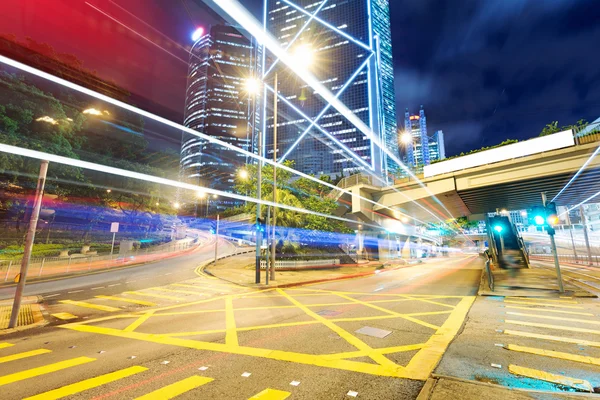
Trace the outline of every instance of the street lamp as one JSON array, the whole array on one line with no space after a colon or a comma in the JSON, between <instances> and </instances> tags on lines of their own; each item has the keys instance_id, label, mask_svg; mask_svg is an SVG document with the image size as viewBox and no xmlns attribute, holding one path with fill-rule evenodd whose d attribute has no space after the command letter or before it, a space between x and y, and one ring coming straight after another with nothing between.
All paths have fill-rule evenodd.
<instances>
[{"instance_id":1,"label":"street lamp","mask_svg":"<svg viewBox=\"0 0 600 400\"><path fill-rule=\"evenodd\" d=\"M243 169L239 171L239 176L242 180L246 180L247 179L249 175L247 170Z\"/></svg>"},{"instance_id":2,"label":"street lamp","mask_svg":"<svg viewBox=\"0 0 600 400\"><path fill-rule=\"evenodd\" d=\"M412 135L408 132L403 132L400 137L402 143L406 145L410 144L412 141Z\"/></svg>"}]
</instances>

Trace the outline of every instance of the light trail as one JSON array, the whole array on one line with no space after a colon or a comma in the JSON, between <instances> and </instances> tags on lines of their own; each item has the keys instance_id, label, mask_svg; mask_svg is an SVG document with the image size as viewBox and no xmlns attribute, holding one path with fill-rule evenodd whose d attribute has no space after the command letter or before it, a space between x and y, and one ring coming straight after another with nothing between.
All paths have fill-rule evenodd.
<instances>
[{"instance_id":1,"label":"light trail","mask_svg":"<svg viewBox=\"0 0 600 400\"><path fill-rule=\"evenodd\" d=\"M140 37L161 50L187 65L188 65L188 61L183 60L176 55L170 52L146 37L110 15L97 7L87 2L84 3L89 6L98 12L104 15L108 18Z\"/></svg>"},{"instance_id":2,"label":"light trail","mask_svg":"<svg viewBox=\"0 0 600 400\"><path fill-rule=\"evenodd\" d=\"M39 77L69 88L79 92L114 105L155 121L198 137L207 141L237 152L270 165L287 171L338 191L357 197L374 205L378 205L388 210L398 212L402 215L421 223L425 224L427 223L411 216L362 196L354 194L352 192L286 166L275 162L271 159L260 156L215 138L196 131L174 122L107 96L47 73L0 55L0 62Z\"/></svg>"}]
</instances>

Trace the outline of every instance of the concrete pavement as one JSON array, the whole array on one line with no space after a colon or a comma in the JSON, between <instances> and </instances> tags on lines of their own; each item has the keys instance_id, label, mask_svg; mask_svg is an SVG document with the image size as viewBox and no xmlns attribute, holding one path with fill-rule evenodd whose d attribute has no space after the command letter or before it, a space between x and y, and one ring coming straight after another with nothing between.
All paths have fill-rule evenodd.
<instances>
[{"instance_id":1,"label":"concrete pavement","mask_svg":"<svg viewBox=\"0 0 600 400\"><path fill-rule=\"evenodd\" d=\"M395 399L414 398L460 328L476 292L481 271L481 260L471 255L383 273L360 279L332 282L290 289L261 290L244 288L207 277L197 277L183 281L141 291L178 298L165 305L98 313L90 318L4 337L0 352L0 386L9 399L44 394L39 398L58 398L70 393L75 398L136 398L160 389L168 394L161 398L213 398L217 399L280 398L316 399L339 398ZM75 301L116 305L94 297ZM133 294L118 294L122 297L140 299Z\"/></svg>"}]
</instances>

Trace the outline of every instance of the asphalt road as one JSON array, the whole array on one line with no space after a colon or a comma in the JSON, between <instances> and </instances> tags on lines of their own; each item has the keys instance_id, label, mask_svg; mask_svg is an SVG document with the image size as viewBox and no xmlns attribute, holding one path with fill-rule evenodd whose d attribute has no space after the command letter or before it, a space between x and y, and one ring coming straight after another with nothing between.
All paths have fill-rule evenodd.
<instances>
[{"instance_id":1,"label":"asphalt road","mask_svg":"<svg viewBox=\"0 0 600 400\"><path fill-rule=\"evenodd\" d=\"M75 316L71 321L54 320L54 325L5 336L0 339L0 388L3 399L18 399L36 395L41 399L65 397L88 399L131 399L151 394L146 398L233 399L340 399L356 397L366 399L413 399L461 327L476 293L483 263L476 255L456 258L441 259L365 278L285 289L249 289L204 276L192 276L182 270L165 277L159 274L174 268L146 266L146 271L127 270L129 274L153 277L153 287L108 287L111 281L86 283L90 290L76 293L49 306L49 314L59 310ZM105 290L90 291L92 285L106 285ZM92 308L95 306L115 308L111 311ZM133 275L111 278L119 282ZM83 278L102 279L94 275Z\"/></svg>"}]
</instances>

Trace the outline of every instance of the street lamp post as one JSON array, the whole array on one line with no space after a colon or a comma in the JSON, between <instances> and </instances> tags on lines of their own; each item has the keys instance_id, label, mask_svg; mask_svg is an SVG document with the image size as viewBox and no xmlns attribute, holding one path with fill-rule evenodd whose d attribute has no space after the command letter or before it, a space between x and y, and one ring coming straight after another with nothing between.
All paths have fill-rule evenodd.
<instances>
[{"instance_id":1,"label":"street lamp post","mask_svg":"<svg viewBox=\"0 0 600 400\"><path fill-rule=\"evenodd\" d=\"M277 152L277 131L278 109L278 75L275 71L274 86L274 114L273 137L273 159L274 163L273 168L273 222L272 220L273 230L271 248L271 262L270 279L275 280L276 244L276 232L277 210L276 203L277 205L277 179L276 174Z\"/></svg>"}]
</instances>

